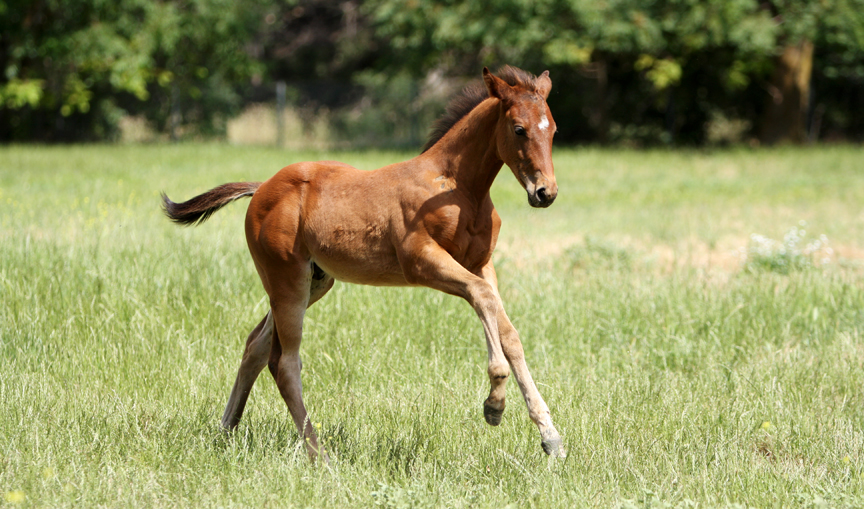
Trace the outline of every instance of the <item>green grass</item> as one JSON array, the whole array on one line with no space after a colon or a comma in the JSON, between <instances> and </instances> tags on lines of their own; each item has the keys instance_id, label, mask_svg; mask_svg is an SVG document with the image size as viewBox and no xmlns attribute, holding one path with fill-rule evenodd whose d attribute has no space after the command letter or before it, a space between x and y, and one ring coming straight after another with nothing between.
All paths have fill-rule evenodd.
<instances>
[{"instance_id":1,"label":"green grass","mask_svg":"<svg viewBox=\"0 0 864 509\"><path fill-rule=\"evenodd\" d=\"M411 155L387 152L303 153L212 145L0 147L0 504L27 506L414 507L859 507L864 504L864 291L862 284L864 237L862 150L854 147L706 152L559 150L554 154L561 194L549 210L530 210L524 193L505 167L492 190L504 223L496 259L504 303L523 340L529 365L569 449L566 461L547 460L514 382L508 385L509 404L501 427L491 429L482 419L482 402L488 391L482 328L467 303L430 290L357 287L339 284L307 314L302 352L305 402L333 459L331 468L309 465L283 402L266 370L253 391L243 422L231 438L217 428L248 332L266 312L266 302L241 233L245 203L232 204L200 228L178 229L160 215L158 192L182 200L226 181L265 179L291 161L335 158L368 170ZM751 233L779 240L801 220L808 224L800 252L757 251ZM805 253L804 243L825 233L830 248Z\"/></svg>"}]
</instances>

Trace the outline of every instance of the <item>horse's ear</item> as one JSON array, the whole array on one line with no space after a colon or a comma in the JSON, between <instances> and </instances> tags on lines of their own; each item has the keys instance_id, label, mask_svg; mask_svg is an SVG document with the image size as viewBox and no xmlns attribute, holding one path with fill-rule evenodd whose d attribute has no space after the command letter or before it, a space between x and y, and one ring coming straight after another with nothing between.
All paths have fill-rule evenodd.
<instances>
[{"instance_id":1,"label":"horse's ear","mask_svg":"<svg viewBox=\"0 0 864 509\"><path fill-rule=\"evenodd\" d=\"M544 99L547 99L551 90L552 85L548 70L545 70L535 81L535 85L538 92Z\"/></svg>"},{"instance_id":2,"label":"horse's ear","mask_svg":"<svg viewBox=\"0 0 864 509\"><path fill-rule=\"evenodd\" d=\"M490 97L501 99L503 99L510 87L506 82L495 76L489 71L488 67L483 67L483 78Z\"/></svg>"}]
</instances>

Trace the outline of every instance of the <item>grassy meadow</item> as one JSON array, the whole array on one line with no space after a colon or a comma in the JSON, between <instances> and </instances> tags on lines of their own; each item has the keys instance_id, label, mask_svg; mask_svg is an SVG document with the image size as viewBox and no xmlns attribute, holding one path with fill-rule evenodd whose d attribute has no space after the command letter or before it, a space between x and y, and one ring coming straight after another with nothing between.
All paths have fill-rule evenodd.
<instances>
[{"instance_id":1,"label":"grassy meadow","mask_svg":"<svg viewBox=\"0 0 864 509\"><path fill-rule=\"evenodd\" d=\"M555 150L559 197L551 209L533 210L506 166L492 188L504 224L495 257L504 303L524 342L527 361L567 446L568 458L550 461L543 452L514 380L508 383L508 405L501 427L487 427L481 414L488 389L485 346L479 321L465 302L430 290L359 287L340 283L307 313L302 353L305 402L333 461L329 467L309 464L282 399L265 369L236 432L226 438L218 427L248 332L266 312L266 299L245 246L242 223L247 201L232 204L198 228L178 228L160 215L159 191L179 202L223 182L266 179L284 165L300 160L337 159L369 170L413 155L393 152L303 152L219 145L133 146L0 146L0 505L23 507L805 507L864 507L864 150L856 147L717 151Z\"/></svg>"}]
</instances>

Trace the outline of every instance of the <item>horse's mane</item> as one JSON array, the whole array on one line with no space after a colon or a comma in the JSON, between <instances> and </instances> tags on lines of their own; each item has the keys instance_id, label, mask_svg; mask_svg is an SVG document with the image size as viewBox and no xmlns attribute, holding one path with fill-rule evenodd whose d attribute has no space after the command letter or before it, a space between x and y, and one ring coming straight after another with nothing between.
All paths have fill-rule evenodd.
<instances>
[{"instance_id":1,"label":"horse's mane","mask_svg":"<svg viewBox=\"0 0 864 509\"><path fill-rule=\"evenodd\" d=\"M444 115L433 124L429 137L422 149L421 153L425 152L437 143L455 124L469 113L482 102L489 97L486 85L482 82L467 86L461 93L452 99L446 108ZM530 73L514 67L507 65L497 70L494 74L511 86L519 86L532 92L536 91L535 76Z\"/></svg>"}]
</instances>

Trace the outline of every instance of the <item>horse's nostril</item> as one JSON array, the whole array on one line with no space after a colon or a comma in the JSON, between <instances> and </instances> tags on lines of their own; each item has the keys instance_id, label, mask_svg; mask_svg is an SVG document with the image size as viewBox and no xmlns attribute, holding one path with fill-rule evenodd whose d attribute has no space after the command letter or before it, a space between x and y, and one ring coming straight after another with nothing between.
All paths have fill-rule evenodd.
<instances>
[{"instance_id":1,"label":"horse's nostril","mask_svg":"<svg viewBox=\"0 0 864 509\"><path fill-rule=\"evenodd\" d=\"M537 199L541 202L545 202L547 200L548 196L545 187L541 187L536 190L536 195Z\"/></svg>"}]
</instances>

